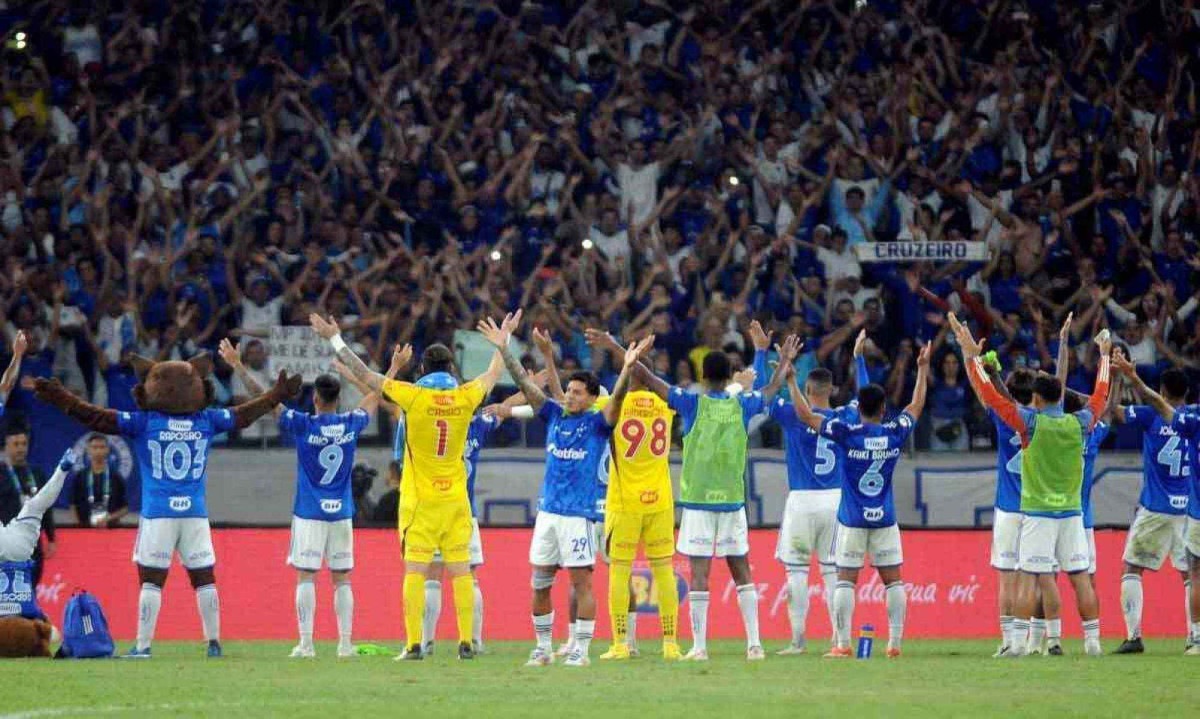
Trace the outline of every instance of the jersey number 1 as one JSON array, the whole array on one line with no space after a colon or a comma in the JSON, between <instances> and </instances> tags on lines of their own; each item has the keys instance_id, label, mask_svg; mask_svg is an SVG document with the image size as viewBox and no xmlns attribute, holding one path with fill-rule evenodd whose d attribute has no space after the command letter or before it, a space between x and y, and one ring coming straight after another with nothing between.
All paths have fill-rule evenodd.
<instances>
[{"instance_id":1,"label":"jersey number 1","mask_svg":"<svg viewBox=\"0 0 1200 719\"><path fill-rule=\"evenodd\" d=\"M621 436L630 444L623 456L628 459L633 457L638 451L647 435L646 425L642 421L635 419L627 419L621 426ZM667 423L663 418L653 420L650 430L650 453L655 456L663 456L669 448L669 439L667 435Z\"/></svg>"},{"instance_id":2,"label":"jersey number 1","mask_svg":"<svg viewBox=\"0 0 1200 719\"><path fill-rule=\"evenodd\" d=\"M435 425L437 432L435 455L440 458L446 456L448 444L449 424L446 420L442 419L435 420Z\"/></svg>"}]
</instances>

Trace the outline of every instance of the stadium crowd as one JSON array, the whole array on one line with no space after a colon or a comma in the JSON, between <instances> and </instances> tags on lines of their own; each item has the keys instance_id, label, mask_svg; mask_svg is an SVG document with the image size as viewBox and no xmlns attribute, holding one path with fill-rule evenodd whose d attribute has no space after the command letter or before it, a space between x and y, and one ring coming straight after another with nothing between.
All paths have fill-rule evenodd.
<instances>
[{"instance_id":1,"label":"stadium crowd","mask_svg":"<svg viewBox=\"0 0 1200 719\"><path fill-rule=\"evenodd\" d=\"M373 367L384 367L395 343L453 343L455 331L524 306L530 328L549 328L563 369L592 368L611 385L621 361L587 345L584 328L605 328L625 343L655 332L654 369L674 384L693 385L705 354L725 350L742 366L753 351L749 322L806 338L798 373L829 367L845 396L853 386L851 348L860 327L869 330L868 371L899 407L911 393L917 347L934 344L934 379L918 445L939 450L991 445L991 428L973 397L943 318L949 308L964 316L1005 366L1050 367L1058 350L1060 322L1074 312L1072 389L1090 391L1097 358L1089 338L1109 326L1149 382L1170 366L1200 371L1200 290L1197 89L1200 9L1172 0L1053 3L1004 0L801 2L360 0L352 4L253 0L79 2L45 0L0 7L4 73L0 77L0 288L7 348L19 329L32 338L8 407L40 432L55 432L56 411L32 398L31 378L52 375L91 400L119 409L132 408L130 355L183 359L238 337L246 364L267 385L267 338L272 325L301 325L313 310L334 317ZM987 262L860 262L859 244L941 240L987 242ZM222 364L220 398L228 403L248 392Z\"/></svg>"}]
</instances>

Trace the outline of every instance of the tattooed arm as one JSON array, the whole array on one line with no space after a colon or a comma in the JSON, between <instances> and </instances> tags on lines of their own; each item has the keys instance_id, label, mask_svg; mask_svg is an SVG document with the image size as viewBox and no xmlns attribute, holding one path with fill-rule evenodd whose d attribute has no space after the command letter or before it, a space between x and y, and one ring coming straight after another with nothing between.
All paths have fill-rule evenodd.
<instances>
[{"instance_id":1,"label":"tattooed arm","mask_svg":"<svg viewBox=\"0 0 1200 719\"><path fill-rule=\"evenodd\" d=\"M386 376L370 369L345 342L341 337L340 330L335 320L331 317L327 319L313 312L309 317L311 326L318 335L330 341L336 353L337 359L360 381L376 392L380 392L384 384L387 380Z\"/></svg>"},{"instance_id":2,"label":"tattooed arm","mask_svg":"<svg viewBox=\"0 0 1200 719\"><path fill-rule=\"evenodd\" d=\"M478 322L477 329L487 341L497 348L498 353L505 367L525 396L527 403L537 410L546 402L546 396L542 389L534 382L516 357L511 353L508 346L512 333L519 324L522 312L518 310L515 314L510 314L504 318L503 322L499 325L490 317Z\"/></svg>"}]
</instances>

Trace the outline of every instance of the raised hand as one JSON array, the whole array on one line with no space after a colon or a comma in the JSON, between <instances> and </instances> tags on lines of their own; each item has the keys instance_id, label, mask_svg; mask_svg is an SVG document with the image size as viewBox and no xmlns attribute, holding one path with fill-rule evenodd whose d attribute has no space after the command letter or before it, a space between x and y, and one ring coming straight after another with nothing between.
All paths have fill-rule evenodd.
<instances>
[{"instance_id":1,"label":"raised hand","mask_svg":"<svg viewBox=\"0 0 1200 719\"><path fill-rule=\"evenodd\" d=\"M958 320L955 314L952 312L947 315L947 319L956 338L963 351L965 357L969 358L979 356L982 351L982 343L975 341L971 334L969 329Z\"/></svg>"},{"instance_id":2,"label":"raised hand","mask_svg":"<svg viewBox=\"0 0 1200 719\"><path fill-rule=\"evenodd\" d=\"M408 365L413 355L413 348L411 344L400 345L396 344L394 347L388 372L388 375L394 377Z\"/></svg>"},{"instance_id":3,"label":"raised hand","mask_svg":"<svg viewBox=\"0 0 1200 719\"><path fill-rule=\"evenodd\" d=\"M757 372L752 368L749 367L733 374L732 382L740 385L748 390L753 387L757 377Z\"/></svg>"},{"instance_id":4,"label":"raised hand","mask_svg":"<svg viewBox=\"0 0 1200 719\"><path fill-rule=\"evenodd\" d=\"M508 334L511 337L519 326L523 315L523 309L519 309L514 313L508 313L501 324L501 328L505 330Z\"/></svg>"},{"instance_id":5,"label":"raised hand","mask_svg":"<svg viewBox=\"0 0 1200 719\"><path fill-rule=\"evenodd\" d=\"M798 336L793 334L786 337L782 345L776 347L780 357L779 362L782 364L792 364L799 355L803 347L803 343Z\"/></svg>"},{"instance_id":6,"label":"raised hand","mask_svg":"<svg viewBox=\"0 0 1200 719\"><path fill-rule=\"evenodd\" d=\"M600 330L592 328L586 328L584 333L586 342L589 346L597 349L612 350L619 349L619 345L610 333Z\"/></svg>"},{"instance_id":7,"label":"raised hand","mask_svg":"<svg viewBox=\"0 0 1200 719\"><path fill-rule=\"evenodd\" d=\"M755 320L750 323L749 330L749 334L756 351L764 351L770 348L773 332L766 332L759 321Z\"/></svg>"},{"instance_id":8,"label":"raised hand","mask_svg":"<svg viewBox=\"0 0 1200 719\"><path fill-rule=\"evenodd\" d=\"M485 406L481 411L483 415L503 419L508 419L512 417L512 408L502 403Z\"/></svg>"},{"instance_id":9,"label":"raised hand","mask_svg":"<svg viewBox=\"0 0 1200 719\"><path fill-rule=\"evenodd\" d=\"M1070 332L1073 319L1073 312L1069 312L1060 330L1059 335L1060 343L1068 343L1070 338Z\"/></svg>"},{"instance_id":10,"label":"raised hand","mask_svg":"<svg viewBox=\"0 0 1200 719\"><path fill-rule=\"evenodd\" d=\"M13 347L13 352L14 356L20 358L28 351L28 337L24 331L18 331L15 337Z\"/></svg>"},{"instance_id":11,"label":"raised hand","mask_svg":"<svg viewBox=\"0 0 1200 719\"><path fill-rule=\"evenodd\" d=\"M855 341L853 352L853 357L862 357L863 355L867 339L867 333L865 329L860 329Z\"/></svg>"},{"instance_id":12,"label":"raised hand","mask_svg":"<svg viewBox=\"0 0 1200 719\"><path fill-rule=\"evenodd\" d=\"M486 317L477 324L477 330L487 341L498 349L502 349L506 348L511 334L505 327L508 322L508 316L499 326L492 317Z\"/></svg>"},{"instance_id":13,"label":"raised hand","mask_svg":"<svg viewBox=\"0 0 1200 719\"><path fill-rule=\"evenodd\" d=\"M535 328L532 332L532 339L537 349L541 352L543 356L549 356L553 355L553 342L548 332L540 328Z\"/></svg>"},{"instance_id":14,"label":"raised hand","mask_svg":"<svg viewBox=\"0 0 1200 719\"><path fill-rule=\"evenodd\" d=\"M1104 329L1096 336L1094 340L1102 356L1110 356L1112 349L1112 344L1111 333L1106 329Z\"/></svg>"},{"instance_id":15,"label":"raised hand","mask_svg":"<svg viewBox=\"0 0 1200 719\"><path fill-rule=\"evenodd\" d=\"M927 343L922 347L917 359L917 365L919 369L925 369L927 370L930 364L932 351L932 343Z\"/></svg>"},{"instance_id":16,"label":"raised hand","mask_svg":"<svg viewBox=\"0 0 1200 719\"><path fill-rule=\"evenodd\" d=\"M1112 350L1111 358L1112 366L1116 373L1128 377L1133 377L1136 373L1136 368L1126 356L1123 350L1119 347Z\"/></svg>"},{"instance_id":17,"label":"raised hand","mask_svg":"<svg viewBox=\"0 0 1200 719\"><path fill-rule=\"evenodd\" d=\"M241 365L241 360L239 351L236 345L227 338L223 338L219 344L218 349L218 354L224 362L234 369Z\"/></svg>"},{"instance_id":18,"label":"raised hand","mask_svg":"<svg viewBox=\"0 0 1200 719\"><path fill-rule=\"evenodd\" d=\"M649 334L626 349L624 359L624 367L628 369L638 362L654 345L655 337L653 334Z\"/></svg>"},{"instance_id":19,"label":"raised hand","mask_svg":"<svg viewBox=\"0 0 1200 719\"><path fill-rule=\"evenodd\" d=\"M310 324L313 329L318 335L327 340L331 339L340 333L340 329L336 321L331 317L327 319L322 317L316 313L312 313L309 318Z\"/></svg>"}]
</instances>

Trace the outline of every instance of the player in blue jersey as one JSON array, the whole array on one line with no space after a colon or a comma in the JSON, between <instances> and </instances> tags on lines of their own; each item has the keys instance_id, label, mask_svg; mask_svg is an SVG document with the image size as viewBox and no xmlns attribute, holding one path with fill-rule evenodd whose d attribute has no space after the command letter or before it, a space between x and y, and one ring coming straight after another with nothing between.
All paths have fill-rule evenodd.
<instances>
[{"instance_id":1,"label":"player in blue jersey","mask_svg":"<svg viewBox=\"0 0 1200 719\"><path fill-rule=\"evenodd\" d=\"M769 414L783 429L789 491L783 514L775 556L784 565L787 575L789 617L792 630L792 642L778 655L797 655L806 653L805 629L809 607L809 575L811 559L815 555L822 576L826 606L833 627L832 601L837 572L832 550L844 471L845 453L841 447L801 421L794 402L780 397L771 404ZM827 417L838 417L851 424L858 422L857 401L835 409L829 402L834 389L832 374L825 368L811 370L806 379L804 392L814 412ZM861 330L854 345L857 387L863 387L870 383L863 353L867 339L866 330ZM789 390L793 396L800 394L793 368L787 370Z\"/></svg>"},{"instance_id":2,"label":"player in blue jersey","mask_svg":"<svg viewBox=\"0 0 1200 719\"><path fill-rule=\"evenodd\" d=\"M1192 656L1200 656L1200 487L1195 469L1200 465L1200 409L1194 405L1187 406L1163 394L1154 393L1138 376L1131 363L1123 355L1114 358L1114 367L1121 375L1126 377L1158 414L1160 420L1170 418L1169 426L1181 440L1186 454L1185 461L1193 470L1189 476L1188 488L1189 496L1185 518L1184 541L1188 562L1188 573L1185 578L1189 627L1186 654Z\"/></svg>"},{"instance_id":3,"label":"player in blue jersey","mask_svg":"<svg viewBox=\"0 0 1200 719\"><path fill-rule=\"evenodd\" d=\"M1186 587L1188 566L1184 538L1192 469L1187 460L1187 441L1153 407L1146 405L1120 406L1113 416L1113 422L1133 425L1143 432L1143 484L1134 520L1129 529L1123 557L1124 569L1121 586L1121 597L1128 637L1115 652L1119 654L1143 653L1142 637L1143 593L1142 575L1145 570L1157 571L1169 556L1174 567L1180 572ZM1160 395L1174 408L1184 407L1188 391L1187 376L1180 370L1170 369L1161 374Z\"/></svg>"},{"instance_id":4,"label":"player in blue jersey","mask_svg":"<svg viewBox=\"0 0 1200 719\"><path fill-rule=\"evenodd\" d=\"M546 467L530 551L533 590L532 617L537 643L526 665L543 667L553 661L551 641L554 619L551 592L558 568L567 568L577 601L576 648L563 664L570 666L586 666L591 663L588 653L594 629L596 606L592 588L592 574L596 553L595 523L602 498L598 481L599 466L628 388L632 368L653 344L653 335L628 348L610 403L601 412L591 409L599 395L600 382L594 375L582 371L569 376L562 404L547 398L507 347L507 334L491 319L479 324L482 335L499 350L505 366L539 416L546 422Z\"/></svg>"},{"instance_id":5,"label":"player in blue jersey","mask_svg":"<svg viewBox=\"0 0 1200 719\"><path fill-rule=\"evenodd\" d=\"M928 379L931 347L927 344L920 352L917 362L918 372L910 404L892 421L883 424L886 394L882 387L871 383L858 391L858 403L862 423L851 423L837 417L828 417L813 411L801 394L797 398L797 409L803 422L842 447L847 452L834 548L838 571L838 580L834 598L836 646L825 656L835 658L851 657L850 638L858 576L868 553L885 586L889 631L887 657L899 657L907 602L900 571L903 555L892 490L892 478L897 461L924 408Z\"/></svg>"},{"instance_id":6,"label":"player in blue jersey","mask_svg":"<svg viewBox=\"0 0 1200 719\"><path fill-rule=\"evenodd\" d=\"M299 394L301 379L280 373L274 386L260 396L230 409L193 409L192 405L211 401L213 391L208 377L212 369L212 358L205 352L186 361L155 362L134 356L132 363L140 382L134 393L140 405L151 400L164 409L123 412L94 406L74 396L55 379L36 379L35 392L39 399L53 405L95 432L123 435L132 441L142 483L141 514L134 554L141 584L136 645L128 655L132 658L148 658L161 604L161 591L174 555L178 553L194 587L209 658L223 655L219 639L219 602L215 578L215 557L206 507L207 458L212 438L217 434L247 427L283 401Z\"/></svg>"},{"instance_id":7,"label":"player in blue jersey","mask_svg":"<svg viewBox=\"0 0 1200 719\"><path fill-rule=\"evenodd\" d=\"M68 449L61 458L55 471L37 493L24 502L18 515L8 524L0 523L0 618L15 616L31 619L48 621L37 603L36 584L33 579L33 554L40 538L42 518L46 512L51 510L61 491L66 478L73 469L75 459L73 451Z\"/></svg>"}]
</instances>

